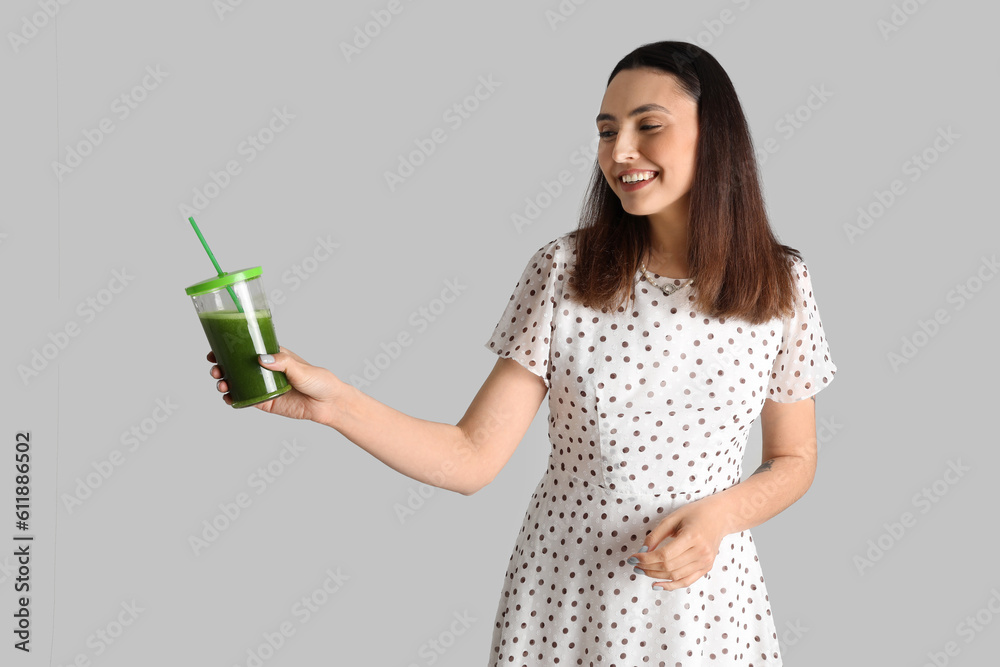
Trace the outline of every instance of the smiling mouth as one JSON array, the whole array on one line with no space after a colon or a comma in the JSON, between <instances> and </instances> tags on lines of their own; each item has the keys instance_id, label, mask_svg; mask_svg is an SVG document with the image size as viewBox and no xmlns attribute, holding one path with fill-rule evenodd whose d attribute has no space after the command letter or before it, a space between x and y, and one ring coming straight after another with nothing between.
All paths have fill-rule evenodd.
<instances>
[{"instance_id":1,"label":"smiling mouth","mask_svg":"<svg viewBox=\"0 0 1000 667\"><path fill-rule=\"evenodd\" d=\"M658 176L658 172L652 171L645 171L625 175L618 178L619 182L624 185L631 185L648 182Z\"/></svg>"}]
</instances>

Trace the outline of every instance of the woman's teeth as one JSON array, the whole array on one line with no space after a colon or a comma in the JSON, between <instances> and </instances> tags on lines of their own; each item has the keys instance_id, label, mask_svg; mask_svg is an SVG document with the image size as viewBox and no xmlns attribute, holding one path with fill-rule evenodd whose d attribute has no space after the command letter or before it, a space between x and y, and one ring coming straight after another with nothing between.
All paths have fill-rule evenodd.
<instances>
[{"instance_id":1,"label":"woman's teeth","mask_svg":"<svg viewBox=\"0 0 1000 667\"><path fill-rule=\"evenodd\" d=\"M620 180L624 183L633 183L654 178L657 172L653 172L646 172L624 175Z\"/></svg>"}]
</instances>

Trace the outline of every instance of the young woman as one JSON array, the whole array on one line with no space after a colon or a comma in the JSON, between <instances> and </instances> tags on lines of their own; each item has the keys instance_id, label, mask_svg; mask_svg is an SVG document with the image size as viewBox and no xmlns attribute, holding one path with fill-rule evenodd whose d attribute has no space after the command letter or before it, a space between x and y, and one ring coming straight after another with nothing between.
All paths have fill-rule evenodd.
<instances>
[{"instance_id":1,"label":"young woman","mask_svg":"<svg viewBox=\"0 0 1000 667\"><path fill-rule=\"evenodd\" d=\"M285 372L294 390L257 407L268 412L329 425L391 467L416 480L469 495L489 483L509 459L548 393L550 461L531 499L511 556L496 614L490 658L492 665L706 665L712 662L754 666L783 664L764 580L750 531L801 498L812 482L816 464L815 394L831 383L835 373L806 264L797 251L776 241L766 216L749 129L732 83L718 62L704 50L684 42L658 42L637 48L613 68L596 121L601 143L579 228L545 244L531 256L486 347L499 355L495 366L457 425L425 421L393 410L287 350L260 358L264 367ZM764 463L742 482L744 447L759 415ZM225 370L212 366L212 377L223 378Z\"/></svg>"}]
</instances>

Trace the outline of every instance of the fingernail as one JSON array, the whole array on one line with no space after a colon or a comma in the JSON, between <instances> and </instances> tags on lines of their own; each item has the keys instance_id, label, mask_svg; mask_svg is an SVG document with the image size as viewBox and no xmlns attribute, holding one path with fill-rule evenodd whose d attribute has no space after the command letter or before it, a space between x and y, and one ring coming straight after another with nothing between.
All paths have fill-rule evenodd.
<instances>
[{"instance_id":1,"label":"fingernail","mask_svg":"<svg viewBox=\"0 0 1000 667\"><path fill-rule=\"evenodd\" d=\"M635 556L628 558L627 563L634 565L637 565L639 561L638 560Z\"/></svg>"},{"instance_id":2,"label":"fingernail","mask_svg":"<svg viewBox=\"0 0 1000 667\"><path fill-rule=\"evenodd\" d=\"M272 364L275 362L274 357L270 354L263 354L259 355L261 362L265 364Z\"/></svg>"},{"instance_id":3,"label":"fingernail","mask_svg":"<svg viewBox=\"0 0 1000 667\"><path fill-rule=\"evenodd\" d=\"M652 585L653 590L663 591L667 591L669 589L667 589L662 586Z\"/></svg>"},{"instance_id":4,"label":"fingernail","mask_svg":"<svg viewBox=\"0 0 1000 667\"><path fill-rule=\"evenodd\" d=\"M634 571L636 574L645 575L645 572L641 569L639 567L635 567L634 570Z\"/></svg>"},{"instance_id":5,"label":"fingernail","mask_svg":"<svg viewBox=\"0 0 1000 667\"><path fill-rule=\"evenodd\" d=\"M217 383L217 389L221 389L220 384L221 386L222 380L219 380Z\"/></svg>"},{"instance_id":6,"label":"fingernail","mask_svg":"<svg viewBox=\"0 0 1000 667\"><path fill-rule=\"evenodd\" d=\"M648 547L645 545L641 547L639 551L641 553L647 552L648 551Z\"/></svg>"}]
</instances>

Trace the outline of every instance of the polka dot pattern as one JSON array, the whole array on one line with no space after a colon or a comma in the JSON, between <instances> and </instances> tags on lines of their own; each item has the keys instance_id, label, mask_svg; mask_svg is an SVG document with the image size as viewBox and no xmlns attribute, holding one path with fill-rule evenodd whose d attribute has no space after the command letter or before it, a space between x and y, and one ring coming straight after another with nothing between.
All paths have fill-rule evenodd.
<instances>
[{"instance_id":1,"label":"polka dot pattern","mask_svg":"<svg viewBox=\"0 0 1000 667\"><path fill-rule=\"evenodd\" d=\"M585 308L562 297L575 254L574 238L564 234L540 248L528 262L486 347L517 362L543 379L548 389L550 455L548 464L531 498L510 558L496 614L490 665L685 666L719 663L761 667L782 664L761 566L750 531L725 536L711 571L685 589L662 591L626 562L661 519L679 506L739 483L748 435L767 398L783 403L808 398L830 384L835 372L804 261L791 258L799 294L794 315L754 326L740 320L707 317L694 309L691 286L666 297L637 271L637 301L614 311ZM652 274L659 284L672 279Z\"/></svg>"}]
</instances>

